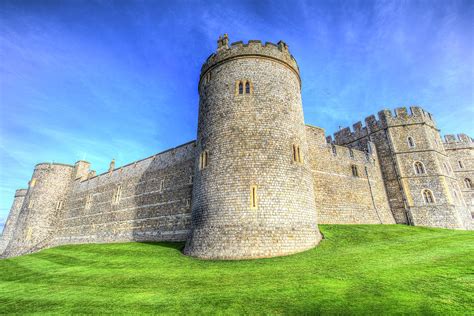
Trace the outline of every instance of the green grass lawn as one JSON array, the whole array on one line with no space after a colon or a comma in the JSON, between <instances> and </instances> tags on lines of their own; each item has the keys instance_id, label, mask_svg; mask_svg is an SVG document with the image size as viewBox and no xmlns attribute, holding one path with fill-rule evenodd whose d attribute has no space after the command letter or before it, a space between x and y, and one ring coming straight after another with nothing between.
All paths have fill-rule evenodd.
<instances>
[{"instance_id":1,"label":"green grass lawn","mask_svg":"<svg viewBox=\"0 0 474 316\"><path fill-rule=\"evenodd\" d=\"M244 261L204 261L181 255L182 243L144 243L98 244L64 246L46 250L39 253L0 261L0 313L98 313L243 314L298 314L302 313L345 314L398 314L402 313L429 314L474 314L474 232L433 229L395 225L320 225L325 238L319 246L303 253L285 257Z\"/></svg>"}]
</instances>

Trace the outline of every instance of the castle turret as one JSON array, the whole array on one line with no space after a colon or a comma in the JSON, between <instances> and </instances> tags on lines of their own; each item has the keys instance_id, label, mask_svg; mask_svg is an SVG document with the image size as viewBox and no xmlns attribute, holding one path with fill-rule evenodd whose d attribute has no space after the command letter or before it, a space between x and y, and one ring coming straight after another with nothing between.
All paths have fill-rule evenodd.
<instances>
[{"instance_id":1,"label":"castle turret","mask_svg":"<svg viewBox=\"0 0 474 316\"><path fill-rule=\"evenodd\" d=\"M0 256L4 252L8 244L11 240L18 222L19 215L26 195L27 191L26 189L20 189L16 190L13 203L9 213L9 215L4 227L0 240Z\"/></svg>"},{"instance_id":2,"label":"castle turret","mask_svg":"<svg viewBox=\"0 0 474 316\"><path fill-rule=\"evenodd\" d=\"M317 225L316 210L311 172L307 164L308 153L302 107L300 75L295 59L291 56L285 43L262 45L261 41L238 42L227 46L227 36L219 39L217 53L210 56L202 68L199 85L200 103L197 142L197 154L192 206L192 231L184 252L192 256L213 259L235 259L277 256L299 252L315 246L321 238Z\"/></svg>"},{"instance_id":3,"label":"castle turret","mask_svg":"<svg viewBox=\"0 0 474 316\"><path fill-rule=\"evenodd\" d=\"M10 256L19 255L30 252L36 248L44 248L51 241L52 235L57 225L64 207L66 197L74 176L74 166L54 163L42 163L35 166L32 178L22 206L18 218L15 230L12 235L12 239L6 248L4 256Z\"/></svg>"}]
</instances>

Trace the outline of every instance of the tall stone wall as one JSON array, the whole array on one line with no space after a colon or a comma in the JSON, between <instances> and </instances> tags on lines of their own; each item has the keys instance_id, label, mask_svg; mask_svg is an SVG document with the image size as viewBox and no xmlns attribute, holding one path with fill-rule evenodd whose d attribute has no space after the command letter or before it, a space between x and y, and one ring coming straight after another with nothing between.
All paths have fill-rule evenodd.
<instances>
[{"instance_id":1,"label":"tall stone wall","mask_svg":"<svg viewBox=\"0 0 474 316\"><path fill-rule=\"evenodd\" d=\"M4 252L8 244L12 238L15 230L17 226L20 213L27 191L27 189L20 189L16 190L14 200L11 208L0 239L0 256Z\"/></svg>"},{"instance_id":2,"label":"tall stone wall","mask_svg":"<svg viewBox=\"0 0 474 316\"><path fill-rule=\"evenodd\" d=\"M145 159L127 165L84 181L78 180L74 182L62 219L58 223L54 245L77 243L130 241L185 241L190 227L191 199L195 150L195 143L191 142L178 147Z\"/></svg>"},{"instance_id":3,"label":"tall stone wall","mask_svg":"<svg viewBox=\"0 0 474 316\"><path fill-rule=\"evenodd\" d=\"M310 155L309 160L313 176L316 203L319 223L330 224L395 224L394 218L390 210L376 153L374 148L370 153L341 146L327 144L323 129L311 126L306 126L306 131ZM357 175L353 175L353 166L357 171Z\"/></svg>"}]
</instances>

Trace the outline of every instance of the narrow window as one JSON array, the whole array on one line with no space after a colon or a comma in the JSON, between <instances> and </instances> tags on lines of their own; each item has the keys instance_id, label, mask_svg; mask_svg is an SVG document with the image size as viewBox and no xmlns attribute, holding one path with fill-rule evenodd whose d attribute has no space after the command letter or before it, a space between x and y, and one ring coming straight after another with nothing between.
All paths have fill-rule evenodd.
<instances>
[{"instance_id":1,"label":"narrow window","mask_svg":"<svg viewBox=\"0 0 474 316\"><path fill-rule=\"evenodd\" d=\"M258 207L258 200L257 191L257 187L256 185L252 185L250 188L250 203L251 209L257 209Z\"/></svg>"},{"instance_id":2,"label":"narrow window","mask_svg":"<svg viewBox=\"0 0 474 316\"><path fill-rule=\"evenodd\" d=\"M199 166L201 170L207 167L208 165L208 151L203 151L200 156Z\"/></svg>"},{"instance_id":3,"label":"narrow window","mask_svg":"<svg viewBox=\"0 0 474 316\"><path fill-rule=\"evenodd\" d=\"M122 188L121 185L118 185L115 190L114 193L112 201L112 204L119 204L122 192Z\"/></svg>"},{"instance_id":4,"label":"narrow window","mask_svg":"<svg viewBox=\"0 0 474 316\"><path fill-rule=\"evenodd\" d=\"M243 83L241 82L239 82L239 94L243 94Z\"/></svg>"},{"instance_id":5,"label":"narrow window","mask_svg":"<svg viewBox=\"0 0 474 316\"><path fill-rule=\"evenodd\" d=\"M447 174L449 174L449 169L447 163L442 163L444 164L444 168L445 168Z\"/></svg>"},{"instance_id":6,"label":"narrow window","mask_svg":"<svg viewBox=\"0 0 474 316\"><path fill-rule=\"evenodd\" d=\"M63 205L63 200L59 200L58 202L57 200L56 209L57 210L61 210Z\"/></svg>"},{"instance_id":7,"label":"narrow window","mask_svg":"<svg viewBox=\"0 0 474 316\"><path fill-rule=\"evenodd\" d=\"M165 185L165 181L163 178L160 183L160 189L159 189L161 193L163 190Z\"/></svg>"},{"instance_id":8,"label":"narrow window","mask_svg":"<svg viewBox=\"0 0 474 316\"><path fill-rule=\"evenodd\" d=\"M190 207L191 205L191 199L187 198L189 199L186 199L186 207Z\"/></svg>"},{"instance_id":9,"label":"narrow window","mask_svg":"<svg viewBox=\"0 0 474 316\"><path fill-rule=\"evenodd\" d=\"M245 92L246 94L250 94L250 83L247 81L245 84Z\"/></svg>"},{"instance_id":10,"label":"narrow window","mask_svg":"<svg viewBox=\"0 0 474 316\"><path fill-rule=\"evenodd\" d=\"M193 184L194 178L194 176L190 176L189 179L189 184Z\"/></svg>"},{"instance_id":11,"label":"narrow window","mask_svg":"<svg viewBox=\"0 0 474 316\"><path fill-rule=\"evenodd\" d=\"M332 152L335 157L337 154L337 150L335 145L332 145Z\"/></svg>"},{"instance_id":12,"label":"narrow window","mask_svg":"<svg viewBox=\"0 0 474 316\"><path fill-rule=\"evenodd\" d=\"M352 165L351 168L353 177L354 176L355 177L359 177L358 170L357 166L356 165Z\"/></svg>"},{"instance_id":13,"label":"narrow window","mask_svg":"<svg viewBox=\"0 0 474 316\"><path fill-rule=\"evenodd\" d=\"M459 168L462 168L460 169L464 168L462 161L458 161L458 164Z\"/></svg>"},{"instance_id":14,"label":"narrow window","mask_svg":"<svg viewBox=\"0 0 474 316\"><path fill-rule=\"evenodd\" d=\"M92 194L89 194L86 198L85 209L87 210L91 208L92 200Z\"/></svg>"},{"instance_id":15,"label":"narrow window","mask_svg":"<svg viewBox=\"0 0 474 316\"><path fill-rule=\"evenodd\" d=\"M469 178L465 178L464 180L465 186L467 189L472 189L472 182Z\"/></svg>"},{"instance_id":16,"label":"narrow window","mask_svg":"<svg viewBox=\"0 0 474 316\"><path fill-rule=\"evenodd\" d=\"M205 81L206 84L210 82L211 78L211 72L210 71L206 74Z\"/></svg>"},{"instance_id":17,"label":"narrow window","mask_svg":"<svg viewBox=\"0 0 474 316\"><path fill-rule=\"evenodd\" d=\"M351 158L354 158L354 153L352 149L350 147L349 150L349 154Z\"/></svg>"},{"instance_id":18,"label":"narrow window","mask_svg":"<svg viewBox=\"0 0 474 316\"><path fill-rule=\"evenodd\" d=\"M33 178L30 182L30 186L31 188L35 186L36 184L36 180L37 182L36 178Z\"/></svg>"},{"instance_id":19,"label":"narrow window","mask_svg":"<svg viewBox=\"0 0 474 316\"><path fill-rule=\"evenodd\" d=\"M293 161L298 163L302 163L302 159L301 150L299 146L300 145L293 144Z\"/></svg>"},{"instance_id":20,"label":"narrow window","mask_svg":"<svg viewBox=\"0 0 474 316\"><path fill-rule=\"evenodd\" d=\"M457 193L454 189L453 192L456 202L459 202L459 198Z\"/></svg>"},{"instance_id":21,"label":"narrow window","mask_svg":"<svg viewBox=\"0 0 474 316\"><path fill-rule=\"evenodd\" d=\"M407 139L408 141L408 145L410 148L414 148L415 146L415 145L414 141L412 137L408 137Z\"/></svg>"},{"instance_id":22,"label":"narrow window","mask_svg":"<svg viewBox=\"0 0 474 316\"><path fill-rule=\"evenodd\" d=\"M423 174L425 173L425 169L423 163L418 161L414 163L415 173L418 174Z\"/></svg>"},{"instance_id":23,"label":"narrow window","mask_svg":"<svg viewBox=\"0 0 474 316\"><path fill-rule=\"evenodd\" d=\"M422 191L424 202L427 204L433 204L435 202L434 197L431 191L427 189L425 189Z\"/></svg>"}]
</instances>

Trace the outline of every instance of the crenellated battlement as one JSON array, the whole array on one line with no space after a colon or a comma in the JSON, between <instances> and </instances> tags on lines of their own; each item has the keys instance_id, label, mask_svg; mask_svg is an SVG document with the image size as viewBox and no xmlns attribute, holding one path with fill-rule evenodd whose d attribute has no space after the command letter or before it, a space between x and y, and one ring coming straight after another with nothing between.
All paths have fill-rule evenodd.
<instances>
[{"instance_id":1,"label":"crenellated battlement","mask_svg":"<svg viewBox=\"0 0 474 316\"><path fill-rule=\"evenodd\" d=\"M268 42L264 44L259 40L249 40L247 44L240 41L235 42L229 45L229 42L227 34L223 36L219 37L217 51L209 56L201 69L201 79L206 72L214 66L222 63L228 60L238 58L244 56L252 56L256 57L269 58L283 63L292 69L296 73L299 79L299 69L296 60L290 53L288 49L288 45L284 42L280 41L276 44Z\"/></svg>"},{"instance_id":2,"label":"crenellated battlement","mask_svg":"<svg viewBox=\"0 0 474 316\"><path fill-rule=\"evenodd\" d=\"M358 140L374 132L388 127L418 124L427 124L436 129L436 125L433 117L431 114L420 107L413 106L408 109L405 107L396 108L393 112L389 109L385 109L378 112L377 119L375 115L371 115L365 118L365 125L360 121L353 124L352 129L349 127L345 127L334 133L334 142L337 144L347 144ZM328 142L332 142L332 138L328 137Z\"/></svg>"},{"instance_id":3,"label":"crenellated battlement","mask_svg":"<svg viewBox=\"0 0 474 316\"><path fill-rule=\"evenodd\" d=\"M22 197L26 196L28 189L17 189L15 192L15 198L18 197Z\"/></svg>"},{"instance_id":4,"label":"crenellated battlement","mask_svg":"<svg viewBox=\"0 0 474 316\"><path fill-rule=\"evenodd\" d=\"M445 149L453 149L470 148L474 148L474 142L472 138L466 134L459 134L455 135L453 134L449 134L444 136L443 145Z\"/></svg>"}]
</instances>

